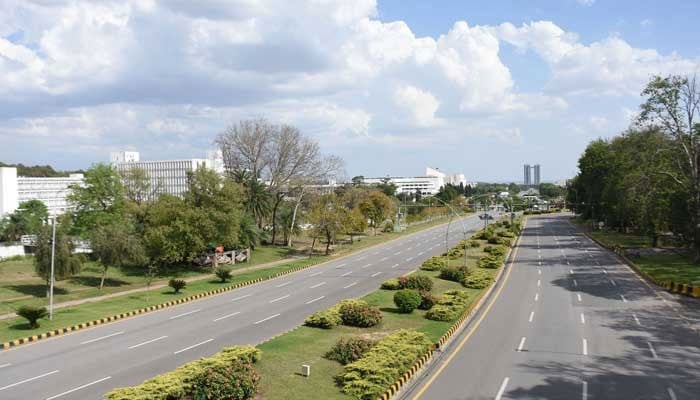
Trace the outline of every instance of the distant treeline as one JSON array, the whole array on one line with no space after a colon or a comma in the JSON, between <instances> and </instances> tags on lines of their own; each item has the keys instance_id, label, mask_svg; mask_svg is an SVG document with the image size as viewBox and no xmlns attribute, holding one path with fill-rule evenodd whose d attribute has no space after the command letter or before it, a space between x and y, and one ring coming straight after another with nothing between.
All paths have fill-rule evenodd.
<instances>
[{"instance_id":1,"label":"distant treeline","mask_svg":"<svg viewBox=\"0 0 700 400\"><path fill-rule=\"evenodd\" d=\"M13 167L17 168L17 176L34 177L66 177L73 173L83 173L83 170L73 171L57 171L49 165L44 165L26 166L22 163L16 164L7 164L0 161L0 167Z\"/></svg>"}]
</instances>

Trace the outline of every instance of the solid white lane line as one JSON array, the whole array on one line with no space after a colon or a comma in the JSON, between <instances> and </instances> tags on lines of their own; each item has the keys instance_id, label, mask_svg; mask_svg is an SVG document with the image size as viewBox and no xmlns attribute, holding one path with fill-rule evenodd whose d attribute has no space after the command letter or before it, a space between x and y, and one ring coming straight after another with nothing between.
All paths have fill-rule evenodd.
<instances>
[{"instance_id":1,"label":"solid white lane line","mask_svg":"<svg viewBox=\"0 0 700 400\"><path fill-rule=\"evenodd\" d=\"M167 338L169 336L161 336L161 337L149 340L132 346L128 347L128 349L132 349L140 347L154 342L160 340Z\"/></svg>"},{"instance_id":2,"label":"solid white lane line","mask_svg":"<svg viewBox=\"0 0 700 400\"><path fill-rule=\"evenodd\" d=\"M583 355L587 356L588 354L588 344L586 338L582 339L582 345Z\"/></svg>"},{"instance_id":3,"label":"solid white lane line","mask_svg":"<svg viewBox=\"0 0 700 400\"><path fill-rule=\"evenodd\" d=\"M534 318L534 312L533 310L530 314L528 321L528 322L532 322Z\"/></svg>"},{"instance_id":4,"label":"solid white lane line","mask_svg":"<svg viewBox=\"0 0 700 400\"><path fill-rule=\"evenodd\" d=\"M377 272L371 275L371 277L375 277L381 274L382 272L380 271L378 272Z\"/></svg>"},{"instance_id":5,"label":"solid white lane line","mask_svg":"<svg viewBox=\"0 0 700 400\"><path fill-rule=\"evenodd\" d=\"M213 322L217 322L221 320L226 319L233 316L240 314L240 311L239 311L229 314L223 316L213 320Z\"/></svg>"},{"instance_id":6,"label":"solid white lane line","mask_svg":"<svg viewBox=\"0 0 700 400\"><path fill-rule=\"evenodd\" d=\"M524 346L526 339L526 337L522 337L517 349L518 352L521 352Z\"/></svg>"},{"instance_id":7,"label":"solid white lane line","mask_svg":"<svg viewBox=\"0 0 700 400\"><path fill-rule=\"evenodd\" d=\"M245 298L249 297L253 294L249 294L241 296L231 299L232 302L235 301Z\"/></svg>"},{"instance_id":8,"label":"solid white lane line","mask_svg":"<svg viewBox=\"0 0 700 400\"><path fill-rule=\"evenodd\" d=\"M289 281L284 283L283 283L279 285L276 285L277 288L279 288L283 287L292 283L294 281Z\"/></svg>"},{"instance_id":9,"label":"solid white lane line","mask_svg":"<svg viewBox=\"0 0 700 400\"><path fill-rule=\"evenodd\" d=\"M534 301L538 301L539 297L539 293L536 293L534 299Z\"/></svg>"},{"instance_id":10,"label":"solid white lane line","mask_svg":"<svg viewBox=\"0 0 700 400\"><path fill-rule=\"evenodd\" d=\"M341 275L341 277L344 277L349 275L353 272L351 271L349 271Z\"/></svg>"},{"instance_id":11,"label":"solid white lane line","mask_svg":"<svg viewBox=\"0 0 700 400\"><path fill-rule=\"evenodd\" d=\"M273 303L287 298L290 297L290 294L288 294L286 295L269 301L269 303Z\"/></svg>"},{"instance_id":12,"label":"solid white lane line","mask_svg":"<svg viewBox=\"0 0 700 400\"><path fill-rule=\"evenodd\" d=\"M648 347L651 353L653 358L656 359L658 358L657 354L651 342L647 342Z\"/></svg>"},{"instance_id":13,"label":"solid white lane line","mask_svg":"<svg viewBox=\"0 0 700 400\"><path fill-rule=\"evenodd\" d=\"M277 317L281 315L281 314L278 313L258 321L253 324L259 324L267 321Z\"/></svg>"},{"instance_id":14,"label":"solid white lane line","mask_svg":"<svg viewBox=\"0 0 700 400\"><path fill-rule=\"evenodd\" d=\"M308 276L313 277L314 277L319 275L323 273L324 272L320 271L315 273L314 273Z\"/></svg>"},{"instance_id":15,"label":"solid white lane line","mask_svg":"<svg viewBox=\"0 0 700 400\"><path fill-rule=\"evenodd\" d=\"M59 370L56 370L46 373L30 378L11 384L7 385L3 387L0 387L0 391L2 391L22 384L38 379L54 374L59 372Z\"/></svg>"},{"instance_id":16,"label":"solid white lane line","mask_svg":"<svg viewBox=\"0 0 700 400\"><path fill-rule=\"evenodd\" d=\"M574 286L577 287L578 287L578 284L576 279L574 279L573 282Z\"/></svg>"},{"instance_id":17,"label":"solid white lane line","mask_svg":"<svg viewBox=\"0 0 700 400\"><path fill-rule=\"evenodd\" d=\"M627 302L627 300L624 296L624 295L621 294L620 296L623 302Z\"/></svg>"},{"instance_id":18,"label":"solid white lane line","mask_svg":"<svg viewBox=\"0 0 700 400\"><path fill-rule=\"evenodd\" d=\"M342 263L344 264L340 264L335 267L337 269L344 267L344 266L348 264Z\"/></svg>"},{"instance_id":19,"label":"solid white lane line","mask_svg":"<svg viewBox=\"0 0 700 400\"><path fill-rule=\"evenodd\" d=\"M584 313L582 313L581 312L580 317L581 324L585 324L585 320Z\"/></svg>"},{"instance_id":20,"label":"solid white lane line","mask_svg":"<svg viewBox=\"0 0 700 400\"><path fill-rule=\"evenodd\" d=\"M187 312L174 316L173 316L168 319L175 319L188 315L201 311L201 309L198 309L194 310Z\"/></svg>"},{"instance_id":21,"label":"solid white lane line","mask_svg":"<svg viewBox=\"0 0 700 400\"><path fill-rule=\"evenodd\" d=\"M391 267L393 269L399 266L399 264L396 264Z\"/></svg>"},{"instance_id":22,"label":"solid white lane line","mask_svg":"<svg viewBox=\"0 0 700 400\"><path fill-rule=\"evenodd\" d=\"M642 326L641 325L640 321L636 315L636 314L632 313L634 314L632 314L633 318L638 326Z\"/></svg>"},{"instance_id":23,"label":"solid white lane line","mask_svg":"<svg viewBox=\"0 0 700 400\"><path fill-rule=\"evenodd\" d=\"M537 282L537 286L540 287L541 285L541 280L538 279Z\"/></svg>"},{"instance_id":24,"label":"solid white lane line","mask_svg":"<svg viewBox=\"0 0 700 400\"><path fill-rule=\"evenodd\" d=\"M671 387L667 388L668 393L671 400L677 400L675 393Z\"/></svg>"},{"instance_id":25,"label":"solid white lane line","mask_svg":"<svg viewBox=\"0 0 700 400\"><path fill-rule=\"evenodd\" d=\"M93 339L82 342L79 344L87 344L99 341L105 339L115 336L120 335L124 333L124 331L119 331L121 332L117 332L107 335Z\"/></svg>"},{"instance_id":26,"label":"solid white lane line","mask_svg":"<svg viewBox=\"0 0 700 400\"><path fill-rule=\"evenodd\" d=\"M501 400L506 388L509 381L509 377L505 377L504 381L503 381L497 394L494 400Z\"/></svg>"},{"instance_id":27,"label":"solid white lane line","mask_svg":"<svg viewBox=\"0 0 700 400\"><path fill-rule=\"evenodd\" d=\"M7 364L2 364L1 363L0 368L4 368L10 366L11 364L9 363L5 363Z\"/></svg>"},{"instance_id":28,"label":"solid white lane line","mask_svg":"<svg viewBox=\"0 0 700 400\"><path fill-rule=\"evenodd\" d=\"M588 398L588 385L586 381L582 381L582 400L587 400Z\"/></svg>"},{"instance_id":29,"label":"solid white lane line","mask_svg":"<svg viewBox=\"0 0 700 400\"><path fill-rule=\"evenodd\" d=\"M579 302L582 302L582 299L580 293L577 293L577 298Z\"/></svg>"},{"instance_id":30,"label":"solid white lane line","mask_svg":"<svg viewBox=\"0 0 700 400\"><path fill-rule=\"evenodd\" d=\"M211 339L209 339L191 346L185 348L174 352L173 354L178 354L183 352L194 348L210 342L214 340L212 337Z\"/></svg>"},{"instance_id":31,"label":"solid white lane line","mask_svg":"<svg viewBox=\"0 0 700 400\"><path fill-rule=\"evenodd\" d=\"M310 287L310 289L312 289L317 288L326 284L327 282L324 281L324 282L319 283Z\"/></svg>"},{"instance_id":32,"label":"solid white lane line","mask_svg":"<svg viewBox=\"0 0 700 400\"><path fill-rule=\"evenodd\" d=\"M359 282L354 282L342 288L345 289L349 288L357 284Z\"/></svg>"},{"instance_id":33,"label":"solid white lane line","mask_svg":"<svg viewBox=\"0 0 700 400\"><path fill-rule=\"evenodd\" d=\"M63 396L69 394L87 387L107 380L112 378L108 376L86 384L80 386L59 394L47 398L46 400L52 400Z\"/></svg>"},{"instance_id":34,"label":"solid white lane line","mask_svg":"<svg viewBox=\"0 0 700 400\"><path fill-rule=\"evenodd\" d=\"M368 264L367 264L361 267L363 269L367 268L373 265L370 263Z\"/></svg>"},{"instance_id":35,"label":"solid white lane line","mask_svg":"<svg viewBox=\"0 0 700 400\"><path fill-rule=\"evenodd\" d=\"M306 305L313 303L322 299L326 297L325 296L321 296L319 297L306 302L305 304L308 304Z\"/></svg>"}]
</instances>

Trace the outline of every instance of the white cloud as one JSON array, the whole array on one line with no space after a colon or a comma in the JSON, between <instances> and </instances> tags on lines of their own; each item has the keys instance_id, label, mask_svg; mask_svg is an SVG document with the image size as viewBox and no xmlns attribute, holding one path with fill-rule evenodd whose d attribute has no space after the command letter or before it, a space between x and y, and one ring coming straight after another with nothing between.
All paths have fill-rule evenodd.
<instances>
[{"instance_id":1,"label":"white cloud","mask_svg":"<svg viewBox=\"0 0 700 400\"><path fill-rule=\"evenodd\" d=\"M396 89L394 96L394 100L399 106L409 110L415 123L420 126L427 127L434 125L438 122L435 117L435 114L438 109L440 103L431 93L419 89L410 85L406 85Z\"/></svg>"}]
</instances>

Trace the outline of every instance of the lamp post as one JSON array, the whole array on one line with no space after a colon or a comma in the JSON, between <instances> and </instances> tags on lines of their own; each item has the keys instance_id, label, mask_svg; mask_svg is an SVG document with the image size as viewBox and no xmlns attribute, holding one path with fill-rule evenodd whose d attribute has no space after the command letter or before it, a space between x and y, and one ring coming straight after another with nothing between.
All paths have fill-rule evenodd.
<instances>
[{"instance_id":1,"label":"lamp post","mask_svg":"<svg viewBox=\"0 0 700 400\"><path fill-rule=\"evenodd\" d=\"M464 258L464 267L467 268L467 245L466 241L467 237L467 233L466 228L463 221L459 220L462 226L464 241L464 248L465 246L464 253L465 253ZM446 256L449 251L449 247L448 240L451 222L453 217L451 216L448 224L445 236L445 240ZM459 214L446 202L436 197L435 198L436 200L448 207L452 214L453 214L459 218ZM450 256L447 256L446 262L449 264L448 260Z\"/></svg>"},{"instance_id":2,"label":"lamp post","mask_svg":"<svg viewBox=\"0 0 700 400\"><path fill-rule=\"evenodd\" d=\"M55 277L54 279L55 255L56 227L56 216L51 217L52 223L52 229L51 252L51 261L50 280L49 303L49 320L52 320L53 314L53 299L54 285Z\"/></svg>"}]
</instances>

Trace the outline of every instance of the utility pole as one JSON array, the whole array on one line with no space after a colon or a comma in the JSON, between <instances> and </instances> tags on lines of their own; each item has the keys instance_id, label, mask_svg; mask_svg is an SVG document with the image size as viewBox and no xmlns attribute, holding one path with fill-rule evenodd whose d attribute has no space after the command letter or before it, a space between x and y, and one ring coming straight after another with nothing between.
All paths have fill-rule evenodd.
<instances>
[{"instance_id":1,"label":"utility pole","mask_svg":"<svg viewBox=\"0 0 700 400\"><path fill-rule=\"evenodd\" d=\"M54 277L55 255L56 228L56 218L55 215L52 219L52 236L51 245L52 245L51 252L51 262L50 281L49 304L49 320L52 320L53 314L53 303L54 281L55 281Z\"/></svg>"}]
</instances>

